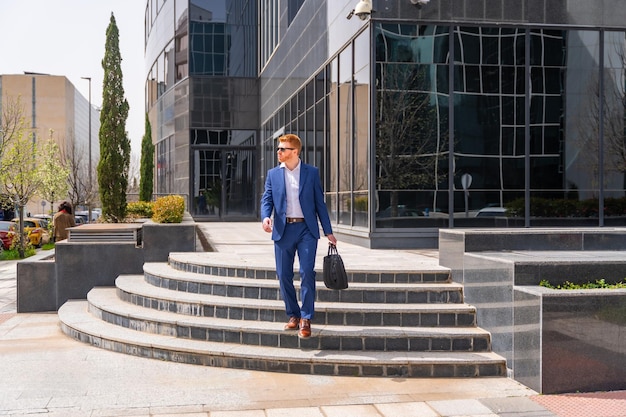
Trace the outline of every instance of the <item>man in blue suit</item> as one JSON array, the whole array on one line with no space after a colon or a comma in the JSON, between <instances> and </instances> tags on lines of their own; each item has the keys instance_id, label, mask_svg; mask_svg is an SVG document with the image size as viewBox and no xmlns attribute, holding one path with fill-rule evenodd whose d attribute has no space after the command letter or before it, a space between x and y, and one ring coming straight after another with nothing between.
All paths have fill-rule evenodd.
<instances>
[{"instance_id":1,"label":"man in blue suit","mask_svg":"<svg viewBox=\"0 0 626 417\"><path fill-rule=\"evenodd\" d=\"M318 241L320 237L318 219L330 243L336 244L323 194L318 168L301 162L299 157L302 145L299 136L292 134L280 136L277 151L280 165L268 171L261 203L262 228L271 234L274 242L277 275L289 322L284 326L285 330L299 330L298 334L299 338L308 338L311 334L311 321L314 316L315 284L315 264ZM299 258L301 282L300 296L303 305L299 306L293 282L294 272L294 262L296 251Z\"/></svg>"}]
</instances>

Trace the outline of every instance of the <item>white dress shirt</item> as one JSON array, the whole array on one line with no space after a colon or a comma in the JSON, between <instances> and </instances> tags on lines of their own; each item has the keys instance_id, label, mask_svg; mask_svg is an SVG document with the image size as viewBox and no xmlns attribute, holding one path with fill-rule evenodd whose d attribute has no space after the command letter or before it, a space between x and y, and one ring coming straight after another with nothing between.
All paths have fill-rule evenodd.
<instances>
[{"instance_id":1,"label":"white dress shirt","mask_svg":"<svg viewBox=\"0 0 626 417\"><path fill-rule=\"evenodd\" d=\"M295 218L304 218L299 199L299 185L301 161L299 161L298 164L294 170L289 170L283 162L281 166L284 170L284 174L286 190L287 207L286 212L286 217Z\"/></svg>"}]
</instances>

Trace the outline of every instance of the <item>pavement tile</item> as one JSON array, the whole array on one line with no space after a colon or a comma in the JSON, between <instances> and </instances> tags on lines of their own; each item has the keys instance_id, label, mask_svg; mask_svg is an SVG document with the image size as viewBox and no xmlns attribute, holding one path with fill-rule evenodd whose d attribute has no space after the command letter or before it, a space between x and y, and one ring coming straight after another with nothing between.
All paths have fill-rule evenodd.
<instances>
[{"instance_id":1,"label":"pavement tile","mask_svg":"<svg viewBox=\"0 0 626 417\"><path fill-rule=\"evenodd\" d=\"M493 412L498 414L511 413L515 416L515 413L522 413L518 415L532 415L529 413L538 412L545 412L545 408L538 404L529 397L502 397L500 398L494 398L480 399L481 403L488 407Z\"/></svg>"},{"instance_id":2,"label":"pavement tile","mask_svg":"<svg viewBox=\"0 0 626 417\"><path fill-rule=\"evenodd\" d=\"M377 410L373 405L346 405L342 406L325 406L321 407L325 417L345 417L349 416L368 417L383 417Z\"/></svg>"},{"instance_id":3,"label":"pavement tile","mask_svg":"<svg viewBox=\"0 0 626 417\"><path fill-rule=\"evenodd\" d=\"M426 403L442 417L463 416L486 415L493 414L491 410L476 399L462 399L458 400L438 401L429 401Z\"/></svg>"},{"instance_id":4,"label":"pavement tile","mask_svg":"<svg viewBox=\"0 0 626 417\"><path fill-rule=\"evenodd\" d=\"M622 417L626 416L626 391L616 391L614 392L586 393L537 396L533 396L531 400L553 412L560 417Z\"/></svg>"},{"instance_id":5,"label":"pavement tile","mask_svg":"<svg viewBox=\"0 0 626 417\"><path fill-rule=\"evenodd\" d=\"M261 410L234 410L232 411L214 411L209 414L210 417L266 417L265 411Z\"/></svg>"},{"instance_id":6,"label":"pavement tile","mask_svg":"<svg viewBox=\"0 0 626 417\"><path fill-rule=\"evenodd\" d=\"M195 413L196 412L192 413L186 413L185 412L184 417L209 417L209 413L207 412ZM181 413L179 411L178 413L170 414L150 414L150 417L180 417Z\"/></svg>"},{"instance_id":7,"label":"pavement tile","mask_svg":"<svg viewBox=\"0 0 626 417\"><path fill-rule=\"evenodd\" d=\"M292 408L283 408L269 409L265 410L266 417L325 417L324 415L318 407L296 407Z\"/></svg>"},{"instance_id":8,"label":"pavement tile","mask_svg":"<svg viewBox=\"0 0 626 417\"><path fill-rule=\"evenodd\" d=\"M395 403L375 404L375 406L383 417L439 417L438 413L434 411L431 407L424 402L406 402L402 403Z\"/></svg>"}]
</instances>

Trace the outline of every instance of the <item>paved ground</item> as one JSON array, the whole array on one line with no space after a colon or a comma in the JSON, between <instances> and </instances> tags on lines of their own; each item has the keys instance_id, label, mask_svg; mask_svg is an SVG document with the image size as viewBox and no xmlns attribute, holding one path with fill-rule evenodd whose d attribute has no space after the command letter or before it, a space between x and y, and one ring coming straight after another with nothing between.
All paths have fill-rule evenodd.
<instances>
[{"instance_id":1,"label":"paved ground","mask_svg":"<svg viewBox=\"0 0 626 417\"><path fill-rule=\"evenodd\" d=\"M149 416L218 417L444 417L460 416L473 417L611 417L626 416L626 392L540 396L515 381L505 378L447 379L356 378L281 374L205 367L165 362L119 354L74 341L61 333L55 313L15 314L15 262L0 262L0 416L52 416L65 417L82 416L99 417L114 416L145 417ZM208 223L202 225L217 250L247 256L264 256L271 260L271 244L260 230L260 225L245 223ZM437 251L373 251L340 242L339 249L344 257L360 260L364 266L386 262L398 264L404 261L437 266Z\"/></svg>"}]
</instances>

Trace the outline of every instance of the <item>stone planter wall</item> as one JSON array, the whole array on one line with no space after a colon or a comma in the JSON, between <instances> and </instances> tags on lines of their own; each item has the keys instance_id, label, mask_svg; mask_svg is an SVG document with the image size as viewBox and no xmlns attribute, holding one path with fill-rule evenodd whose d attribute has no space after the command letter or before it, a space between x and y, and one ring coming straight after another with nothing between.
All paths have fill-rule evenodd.
<instances>
[{"instance_id":1,"label":"stone planter wall","mask_svg":"<svg viewBox=\"0 0 626 417\"><path fill-rule=\"evenodd\" d=\"M626 230L600 229L575 231L542 230L506 231L472 231L467 235L461 231L445 231L444 243L440 243L440 264L452 267L454 281L464 284L464 300L477 308L477 321L479 326L491 332L493 350L506 358L511 377L540 393L583 392L626 389L626 317L618 317L616 324L603 319L602 312L608 308L623 312L626 305L626 290L551 290L537 285L544 279L556 284L567 280L580 283L602 279L609 281L622 281L626 275L626 253L617 249L626 237Z\"/></svg>"},{"instance_id":2,"label":"stone planter wall","mask_svg":"<svg viewBox=\"0 0 626 417\"><path fill-rule=\"evenodd\" d=\"M84 299L89 291L96 286L114 286L115 280L120 274L142 274L144 262L166 262L170 252L194 252L196 248L196 223L187 215L181 224L159 224L148 221L140 225L116 224L105 225L101 224L86 225L75 228L76 236L72 237L72 230L70 230L70 239L56 243L54 261L43 261L26 259L18 264L17 275L17 312L55 311L69 299ZM137 238L129 239L125 238L130 229L138 230L131 233Z\"/></svg>"},{"instance_id":3,"label":"stone planter wall","mask_svg":"<svg viewBox=\"0 0 626 417\"><path fill-rule=\"evenodd\" d=\"M514 335L513 366L516 380L542 393L587 392L619 390L626 390L626 317L614 315L615 322L607 319L606 315L616 311L617 307L626 305L626 290L557 290L531 286L527 287L516 287L514 291Z\"/></svg>"}]
</instances>

